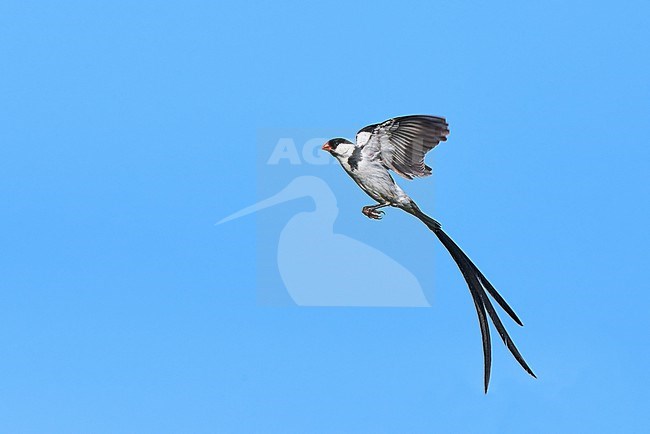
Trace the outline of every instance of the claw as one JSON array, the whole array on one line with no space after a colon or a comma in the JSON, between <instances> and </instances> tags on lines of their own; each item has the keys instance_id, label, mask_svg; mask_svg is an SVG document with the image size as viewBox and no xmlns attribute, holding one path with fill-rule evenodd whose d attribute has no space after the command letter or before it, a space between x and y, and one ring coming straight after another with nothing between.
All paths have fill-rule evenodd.
<instances>
[{"instance_id":1,"label":"claw","mask_svg":"<svg viewBox=\"0 0 650 434\"><path fill-rule=\"evenodd\" d=\"M375 208L371 207L365 206L367 207L363 207L362 212L365 215L369 218L377 220L381 220L384 214L384 211L373 209Z\"/></svg>"}]
</instances>

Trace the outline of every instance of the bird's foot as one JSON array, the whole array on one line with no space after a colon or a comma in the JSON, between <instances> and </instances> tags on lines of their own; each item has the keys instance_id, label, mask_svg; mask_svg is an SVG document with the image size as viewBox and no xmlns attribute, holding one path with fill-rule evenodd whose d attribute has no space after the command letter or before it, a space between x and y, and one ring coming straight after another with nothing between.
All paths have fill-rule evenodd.
<instances>
[{"instance_id":1,"label":"bird's foot","mask_svg":"<svg viewBox=\"0 0 650 434\"><path fill-rule=\"evenodd\" d=\"M373 219L380 220L383 216L384 212L380 210L375 209L375 207L371 206L366 206L362 208L362 213L368 217L368 218Z\"/></svg>"}]
</instances>

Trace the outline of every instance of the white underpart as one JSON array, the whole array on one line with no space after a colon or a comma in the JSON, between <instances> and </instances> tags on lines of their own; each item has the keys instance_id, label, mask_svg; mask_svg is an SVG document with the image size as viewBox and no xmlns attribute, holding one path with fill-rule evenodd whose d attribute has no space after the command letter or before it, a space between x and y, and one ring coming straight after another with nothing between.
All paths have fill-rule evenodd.
<instances>
[{"instance_id":1,"label":"white underpart","mask_svg":"<svg viewBox=\"0 0 650 434\"><path fill-rule=\"evenodd\" d=\"M357 167L353 168L349 163L349 159L358 145L341 143L337 146L335 155L344 169L361 188L372 198L379 203L384 204L389 204L393 206L408 205L411 201L410 197L396 184L379 157L378 153L374 155L363 154L357 163ZM370 137L370 133L360 133L357 137L367 135L366 141Z\"/></svg>"}]
</instances>

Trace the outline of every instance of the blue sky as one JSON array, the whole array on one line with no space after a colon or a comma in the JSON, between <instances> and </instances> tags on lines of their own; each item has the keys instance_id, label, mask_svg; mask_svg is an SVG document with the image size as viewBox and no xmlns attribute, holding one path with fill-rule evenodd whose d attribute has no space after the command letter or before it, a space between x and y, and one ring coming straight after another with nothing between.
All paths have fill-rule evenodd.
<instances>
[{"instance_id":1,"label":"blue sky","mask_svg":"<svg viewBox=\"0 0 650 434\"><path fill-rule=\"evenodd\" d=\"M649 380L648 260L650 101L647 3L547 2L536 4L457 2L280 3L158 2L3 1L0 7L0 202L0 431L8 433L79 432L501 432L648 432ZM493 373L489 395L483 395L480 338L472 302L458 270L431 234L415 220L390 209L381 223L367 221L358 210L369 202L336 165L301 166L301 172L324 179L336 196L339 213L333 229L392 256L417 276L430 298L432 308L305 308L259 304L259 253L270 239L258 236L266 221L278 222L313 206L303 199L217 227L214 222L260 199L260 131L306 129L327 136L352 136L362 126L407 113L443 114L450 122L451 138L433 152L434 177L401 185L449 231L511 303L526 325L505 324L540 379L529 379L495 337ZM324 256L322 266L333 271L336 258Z\"/></svg>"}]
</instances>

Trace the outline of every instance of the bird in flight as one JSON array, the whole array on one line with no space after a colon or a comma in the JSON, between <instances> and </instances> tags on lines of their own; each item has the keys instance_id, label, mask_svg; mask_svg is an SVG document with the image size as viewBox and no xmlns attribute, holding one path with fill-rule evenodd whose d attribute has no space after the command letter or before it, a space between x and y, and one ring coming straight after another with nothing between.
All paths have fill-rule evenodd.
<instances>
[{"instance_id":1,"label":"bird in flight","mask_svg":"<svg viewBox=\"0 0 650 434\"><path fill-rule=\"evenodd\" d=\"M443 230L440 223L422 212L416 204L395 182L389 172L390 169L407 180L431 175L431 168L424 163L425 154L441 142L446 140L449 133L448 124L444 118L426 115L409 115L390 119L382 123L366 126L357 133L355 143L343 138L335 138L326 142L321 148L336 158L347 173L377 204L362 207L362 213L371 219L381 219L384 213L380 208L391 206L401 209L421 220L438 238L450 254L460 270L467 284L477 312L482 337L484 360L484 389L487 394L491 369L491 343L489 325L487 319L488 315L505 345L517 361L531 376L537 378L518 350L507 332L487 294L489 293L498 304L518 325L523 326L521 321L513 310L472 261Z\"/></svg>"}]
</instances>

